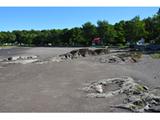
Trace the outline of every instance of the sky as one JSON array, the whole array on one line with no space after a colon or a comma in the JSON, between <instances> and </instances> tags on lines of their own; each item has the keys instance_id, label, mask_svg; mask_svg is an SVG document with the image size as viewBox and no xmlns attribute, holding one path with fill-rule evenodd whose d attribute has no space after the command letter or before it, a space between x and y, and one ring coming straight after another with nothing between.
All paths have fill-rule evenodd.
<instances>
[{"instance_id":1,"label":"sky","mask_svg":"<svg viewBox=\"0 0 160 120\"><path fill-rule=\"evenodd\" d=\"M60 29L78 27L82 26L85 22L91 22L96 25L98 19L99 20L106 20L111 24L115 24L115 23L120 21L121 20L129 20L136 16L140 16L141 19L147 18L148 16L152 16L157 12L159 8L157 7L0 7L0 31L24 30L28 30L33 29L37 30L48 29Z\"/></svg>"}]
</instances>

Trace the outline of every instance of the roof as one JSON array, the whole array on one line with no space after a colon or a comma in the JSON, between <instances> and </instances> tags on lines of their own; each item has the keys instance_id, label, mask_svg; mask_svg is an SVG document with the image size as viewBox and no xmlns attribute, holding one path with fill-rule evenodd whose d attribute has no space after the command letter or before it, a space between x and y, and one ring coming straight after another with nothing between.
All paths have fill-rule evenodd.
<instances>
[{"instance_id":1,"label":"roof","mask_svg":"<svg viewBox=\"0 0 160 120\"><path fill-rule=\"evenodd\" d=\"M92 40L95 40L93 41L100 40L100 37L95 38Z\"/></svg>"}]
</instances>

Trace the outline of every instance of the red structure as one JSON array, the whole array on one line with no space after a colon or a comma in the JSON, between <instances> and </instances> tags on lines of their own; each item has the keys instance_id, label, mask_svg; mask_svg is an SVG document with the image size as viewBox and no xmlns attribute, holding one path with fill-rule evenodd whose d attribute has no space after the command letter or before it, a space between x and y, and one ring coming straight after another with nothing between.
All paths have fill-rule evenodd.
<instances>
[{"instance_id":1,"label":"red structure","mask_svg":"<svg viewBox=\"0 0 160 120\"><path fill-rule=\"evenodd\" d=\"M94 38L92 41L92 45L97 45L101 44L101 40L100 37L96 37L98 38Z\"/></svg>"}]
</instances>

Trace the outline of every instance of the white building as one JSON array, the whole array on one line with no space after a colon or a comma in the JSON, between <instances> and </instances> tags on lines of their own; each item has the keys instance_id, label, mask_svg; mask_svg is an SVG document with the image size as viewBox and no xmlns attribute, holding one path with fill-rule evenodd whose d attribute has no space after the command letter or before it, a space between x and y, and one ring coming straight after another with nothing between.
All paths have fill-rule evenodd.
<instances>
[{"instance_id":1,"label":"white building","mask_svg":"<svg viewBox=\"0 0 160 120\"><path fill-rule=\"evenodd\" d=\"M142 37L141 40L140 40L135 44L140 45L144 45L145 41L144 37L143 39Z\"/></svg>"}]
</instances>

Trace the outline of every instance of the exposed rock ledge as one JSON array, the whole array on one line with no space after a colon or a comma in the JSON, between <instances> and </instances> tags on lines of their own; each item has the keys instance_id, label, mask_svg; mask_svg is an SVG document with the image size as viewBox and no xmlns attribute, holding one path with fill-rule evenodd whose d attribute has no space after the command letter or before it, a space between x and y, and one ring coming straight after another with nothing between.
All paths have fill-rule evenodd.
<instances>
[{"instance_id":1,"label":"exposed rock ledge","mask_svg":"<svg viewBox=\"0 0 160 120\"><path fill-rule=\"evenodd\" d=\"M160 112L160 107L157 107L157 105L160 105L160 96L156 95L158 94L156 93L160 91L154 92L156 90L149 90L146 86L136 83L133 78L129 77L119 77L121 78L117 78L105 79L94 82L90 84L83 89L87 94L88 97L97 98L106 98L116 96L120 94L125 94L126 96L123 103L119 105L110 106L112 107L126 109L130 110L134 112Z\"/></svg>"}]
</instances>

